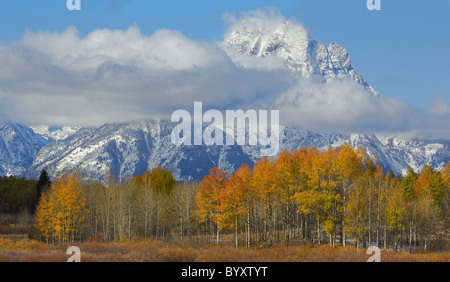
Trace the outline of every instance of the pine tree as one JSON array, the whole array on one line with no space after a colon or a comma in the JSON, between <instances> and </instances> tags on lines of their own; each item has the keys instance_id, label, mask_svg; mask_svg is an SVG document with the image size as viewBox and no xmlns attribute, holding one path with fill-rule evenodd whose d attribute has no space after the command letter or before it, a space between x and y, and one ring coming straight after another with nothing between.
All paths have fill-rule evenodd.
<instances>
[{"instance_id":1,"label":"pine tree","mask_svg":"<svg viewBox=\"0 0 450 282\"><path fill-rule=\"evenodd\" d=\"M46 170L42 170L40 174L39 179L36 185L37 196L36 199L36 206L37 206L41 197L42 193L48 190L51 184L50 179L48 175Z\"/></svg>"}]
</instances>

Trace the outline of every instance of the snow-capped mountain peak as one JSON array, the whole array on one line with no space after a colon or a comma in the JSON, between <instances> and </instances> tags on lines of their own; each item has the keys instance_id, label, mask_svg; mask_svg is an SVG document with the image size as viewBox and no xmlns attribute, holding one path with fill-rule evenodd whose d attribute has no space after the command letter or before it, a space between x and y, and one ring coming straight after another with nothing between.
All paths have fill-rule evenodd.
<instances>
[{"instance_id":1,"label":"snow-capped mountain peak","mask_svg":"<svg viewBox=\"0 0 450 282\"><path fill-rule=\"evenodd\" d=\"M148 120L121 124L106 124L99 127L80 128L74 133L63 139L48 141L25 125L6 123L0 124L0 175L13 175L37 178L42 169L46 169L51 176L66 170L82 171L88 178L101 179L105 176L105 172L110 169L120 180L159 166L172 171L177 180L201 179L211 168L216 166L230 173L245 163L251 166L260 159L260 151L257 146L205 146L176 146L171 141L171 133L175 124L165 120L157 121ZM392 170L396 173L405 173L410 166L418 172L425 164L440 170L450 159L450 141L430 141L399 137L356 134L318 133L303 129L283 126L280 131L280 151L285 150L294 151L301 147L309 147L314 146L320 149L335 148L343 144L351 144L355 147L363 147L369 156L375 157L384 168Z\"/></svg>"},{"instance_id":2,"label":"snow-capped mountain peak","mask_svg":"<svg viewBox=\"0 0 450 282\"><path fill-rule=\"evenodd\" d=\"M281 59L283 67L288 70L293 74L304 78L319 77L324 82L330 82L337 78L349 77L361 85L368 91L377 97L381 95L374 88L365 82L361 75L356 72L352 66L350 57L346 49L333 42L326 46L319 42L313 40L307 31L301 24L285 20L270 20L258 18L249 18L241 21L233 26L225 36L224 41L225 46L231 47L231 50L224 48L229 54L231 58L239 58L234 55L233 52L248 56L265 57L275 57Z\"/></svg>"},{"instance_id":3,"label":"snow-capped mountain peak","mask_svg":"<svg viewBox=\"0 0 450 282\"><path fill-rule=\"evenodd\" d=\"M73 134L79 129L79 127L75 127L63 126L64 127L57 126L53 126L41 125L39 126L31 126L30 128L37 134L48 140L59 140L64 139Z\"/></svg>"}]
</instances>

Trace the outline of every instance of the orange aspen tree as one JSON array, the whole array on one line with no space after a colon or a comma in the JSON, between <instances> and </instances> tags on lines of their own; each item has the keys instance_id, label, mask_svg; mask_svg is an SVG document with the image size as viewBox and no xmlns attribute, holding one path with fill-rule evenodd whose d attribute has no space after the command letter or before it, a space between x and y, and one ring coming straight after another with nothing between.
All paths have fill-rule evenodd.
<instances>
[{"instance_id":1,"label":"orange aspen tree","mask_svg":"<svg viewBox=\"0 0 450 282\"><path fill-rule=\"evenodd\" d=\"M196 201L198 208L196 212L200 222L204 222L208 220L212 220L216 223L217 227L217 236L216 243L219 244L220 234L219 228L220 212L219 208L220 206L220 200L221 190L225 189L226 176L226 172L215 167L210 170L210 174L204 177L201 183L200 188L197 194Z\"/></svg>"},{"instance_id":2,"label":"orange aspen tree","mask_svg":"<svg viewBox=\"0 0 450 282\"><path fill-rule=\"evenodd\" d=\"M235 247L238 248L238 236L239 218L247 215L247 227L248 225L248 219L250 211L251 199L248 198L250 191L250 182L252 173L247 165L243 165L236 171L232 174L226 183L225 187L220 194L221 199L220 204L219 222L220 230L224 227L235 228Z\"/></svg>"},{"instance_id":3,"label":"orange aspen tree","mask_svg":"<svg viewBox=\"0 0 450 282\"><path fill-rule=\"evenodd\" d=\"M269 245L272 245L273 241L273 214L274 204L276 199L278 195L278 188L274 180L274 165L273 161L269 161L265 156L264 158L257 162L254 167L253 172L252 185L258 198L263 204L267 219L266 226L268 227L269 239Z\"/></svg>"}]
</instances>

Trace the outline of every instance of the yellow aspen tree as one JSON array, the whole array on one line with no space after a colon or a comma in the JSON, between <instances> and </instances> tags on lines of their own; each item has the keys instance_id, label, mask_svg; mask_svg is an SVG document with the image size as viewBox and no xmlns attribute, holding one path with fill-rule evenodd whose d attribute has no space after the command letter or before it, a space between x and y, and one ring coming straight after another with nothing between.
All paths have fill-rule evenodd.
<instances>
[{"instance_id":1,"label":"yellow aspen tree","mask_svg":"<svg viewBox=\"0 0 450 282\"><path fill-rule=\"evenodd\" d=\"M36 227L40 230L42 235L47 239L52 239L61 243L64 242L73 241L80 235L82 224L85 220L88 211L85 198L79 185L79 176L72 173L69 173L56 179L48 192L43 196L42 200L39 204L36 216L37 220Z\"/></svg>"},{"instance_id":2,"label":"yellow aspen tree","mask_svg":"<svg viewBox=\"0 0 450 282\"><path fill-rule=\"evenodd\" d=\"M329 149L323 153L320 158L320 165L317 172L320 176L321 204L322 211L320 220L322 220L324 230L329 239L330 246L334 246L336 234L336 226L338 222L339 216L342 210L342 200L341 195L338 191L338 187L339 181L337 176L335 167L333 165L337 159L337 152L333 149Z\"/></svg>"},{"instance_id":3,"label":"yellow aspen tree","mask_svg":"<svg viewBox=\"0 0 450 282\"><path fill-rule=\"evenodd\" d=\"M437 233L439 222L440 224L443 213L442 206L442 200L444 196L441 174L433 169L429 166L425 165L414 184L414 193L417 205L417 220L421 234L424 239L424 249L426 252L429 237Z\"/></svg>"},{"instance_id":4,"label":"yellow aspen tree","mask_svg":"<svg viewBox=\"0 0 450 282\"><path fill-rule=\"evenodd\" d=\"M360 147L355 151L350 144L340 146L338 150L337 156L333 164L335 172L338 178L339 184L339 188L342 199L343 204L342 205L343 210L342 213L345 214L346 203L348 195L349 190L354 183L356 177L360 174L362 169L361 164L363 161L365 155L364 151ZM347 246L346 245L346 234L344 226L341 227L341 242L343 247ZM342 215L340 219L342 225L344 224L344 219Z\"/></svg>"},{"instance_id":5,"label":"yellow aspen tree","mask_svg":"<svg viewBox=\"0 0 450 282\"><path fill-rule=\"evenodd\" d=\"M309 180L307 171L311 164L310 151L306 148L301 148L295 152L292 157L292 170L293 184L292 182L294 193L293 198L296 206L297 216L297 232L300 234L301 238L307 240L308 238L308 219L309 215L303 212L303 209L300 203L302 200L301 193L308 191Z\"/></svg>"},{"instance_id":6,"label":"yellow aspen tree","mask_svg":"<svg viewBox=\"0 0 450 282\"><path fill-rule=\"evenodd\" d=\"M352 187L351 191L349 191L348 196L346 203L346 208L344 220L344 228L346 233L354 235L357 249L359 249L360 245L360 240L368 229L367 224L367 190L362 179L356 182Z\"/></svg>"},{"instance_id":7,"label":"yellow aspen tree","mask_svg":"<svg viewBox=\"0 0 450 282\"><path fill-rule=\"evenodd\" d=\"M399 237L398 232L403 228L406 215L406 204L407 200L404 196L404 191L402 191L403 188L399 181L392 180L389 184L387 194L388 194L386 210L386 220L388 225L390 229L394 231L394 239L395 249L397 249L399 242Z\"/></svg>"},{"instance_id":8,"label":"yellow aspen tree","mask_svg":"<svg viewBox=\"0 0 450 282\"><path fill-rule=\"evenodd\" d=\"M35 226L40 232L47 242L48 243L53 233L52 223L50 217L52 213L51 207L49 203L49 197L48 193L43 193L40 198L36 211L36 219Z\"/></svg>"},{"instance_id":9,"label":"yellow aspen tree","mask_svg":"<svg viewBox=\"0 0 450 282\"><path fill-rule=\"evenodd\" d=\"M284 213L283 222L285 233L285 237L289 240L293 234L292 230L293 222L293 214L295 214L295 209L293 209L295 203L295 199L294 195L298 190L298 184L297 180L298 176L298 169L294 161L294 154L287 151L283 151L275 161L274 166L274 180L276 184L279 189L280 197L280 202L282 206L282 212Z\"/></svg>"},{"instance_id":10,"label":"yellow aspen tree","mask_svg":"<svg viewBox=\"0 0 450 282\"><path fill-rule=\"evenodd\" d=\"M295 199L298 206L298 212L305 215L305 219L306 239L308 239L308 217L311 215L317 218L319 215L321 203L321 196L319 188L319 177L316 171L316 163L321 154L315 147L313 147L308 149L302 150L295 154L296 161L304 164L299 166L299 174L303 180L300 180L301 184L299 191L294 194ZM318 239L320 240L320 235Z\"/></svg>"},{"instance_id":11,"label":"yellow aspen tree","mask_svg":"<svg viewBox=\"0 0 450 282\"><path fill-rule=\"evenodd\" d=\"M447 231L450 226L450 221L449 223L450 215L449 217L450 209L450 162L446 164L444 168L441 172L442 177L444 194L443 199L444 222L444 224L445 224Z\"/></svg>"}]
</instances>

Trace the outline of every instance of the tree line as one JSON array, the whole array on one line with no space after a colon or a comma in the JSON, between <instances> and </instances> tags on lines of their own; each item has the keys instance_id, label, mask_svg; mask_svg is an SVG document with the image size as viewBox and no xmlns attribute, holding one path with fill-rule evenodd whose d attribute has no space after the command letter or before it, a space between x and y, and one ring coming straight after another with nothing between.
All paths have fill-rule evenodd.
<instances>
[{"instance_id":1,"label":"tree line","mask_svg":"<svg viewBox=\"0 0 450 282\"><path fill-rule=\"evenodd\" d=\"M294 152L283 151L276 159L263 158L251 167L244 165L230 175L215 167L199 182L176 182L170 171L159 168L120 182L109 174L104 182L83 179L81 174L69 173L55 178L49 189L42 194L37 207L35 227L40 238L49 242L63 242L83 240L93 237L111 241L151 238L166 240L205 240L218 244L231 238L236 246L271 245L276 242L293 243L311 243L363 247L374 245L384 248L408 247L412 250L448 249L450 164L439 172L425 165L419 174L410 169L404 177L385 171L374 159L367 156L361 148L355 149L348 144L321 152L315 148L302 148Z\"/></svg>"},{"instance_id":2,"label":"tree line","mask_svg":"<svg viewBox=\"0 0 450 282\"><path fill-rule=\"evenodd\" d=\"M50 184L49 178L45 170L41 174L39 180L27 179L25 177L7 176L0 177L0 214L12 214L12 215L21 213L30 214L34 213L41 194L43 190L47 189Z\"/></svg>"}]
</instances>

